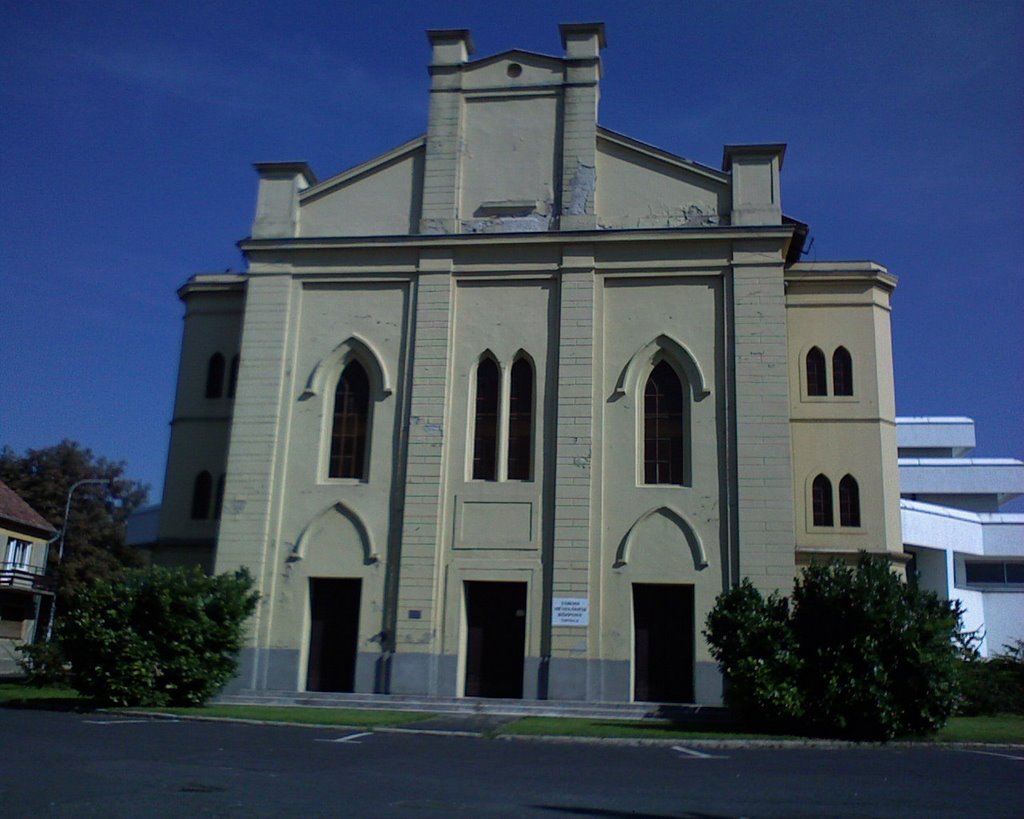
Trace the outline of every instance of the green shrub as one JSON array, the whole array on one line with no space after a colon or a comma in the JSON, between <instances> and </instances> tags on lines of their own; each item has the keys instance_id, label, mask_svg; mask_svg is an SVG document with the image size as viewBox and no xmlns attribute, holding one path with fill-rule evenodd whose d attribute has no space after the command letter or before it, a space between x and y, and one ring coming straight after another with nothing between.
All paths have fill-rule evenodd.
<instances>
[{"instance_id":1,"label":"green shrub","mask_svg":"<svg viewBox=\"0 0 1024 819\"><path fill-rule=\"evenodd\" d=\"M964 716L991 715L1010 713L1024 715L1024 641L1019 640L1012 644L1004 646L1003 652L989 659L983 659L974 654L970 654L960 663L960 697L957 708L957 713Z\"/></svg>"},{"instance_id":2,"label":"green shrub","mask_svg":"<svg viewBox=\"0 0 1024 819\"><path fill-rule=\"evenodd\" d=\"M131 573L122 581L96 581L76 594L56 629L71 666L70 681L78 691L103 703L117 705L200 705L235 675L244 622L254 609L259 595L252 591L253 580L246 570L209 577L198 570L154 568Z\"/></svg>"},{"instance_id":3,"label":"green shrub","mask_svg":"<svg viewBox=\"0 0 1024 819\"><path fill-rule=\"evenodd\" d=\"M897 736L930 733L943 726L954 710L957 696L957 647L954 639L960 628L959 602L952 604L902 581L885 559L864 554L854 569L841 563L809 566L795 585L791 626L800 652L799 687L805 699L805 726L812 733L866 740L887 740Z\"/></svg>"},{"instance_id":4,"label":"green shrub","mask_svg":"<svg viewBox=\"0 0 1024 819\"><path fill-rule=\"evenodd\" d=\"M68 661L59 642L24 644L15 649L22 655L16 661L25 673L27 682L32 686L43 687L68 685L69 679Z\"/></svg>"},{"instance_id":5,"label":"green shrub","mask_svg":"<svg viewBox=\"0 0 1024 819\"><path fill-rule=\"evenodd\" d=\"M931 733L943 725L956 706L958 677L958 650L953 640L960 628L960 604L944 602L903 582L884 558L862 554L855 569L839 562L809 567L796 584L791 602L772 594L767 600L747 581L720 595L707 620L705 635L728 683L726 698L749 722L796 728L810 734L861 740L888 740L898 735Z\"/></svg>"},{"instance_id":6,"label":"green shrub","mask_svg":"<svg viewBox=\"0 0 1024 819\"><path fill-rule=\"evenodd\" d=\"M796 644L789 623L790 614L788 600L773 593L766 601L748 579L744 578L740 585L720 595L707 620L705 635L711 646L711 652L730 683L725 692L726 702L739 713L748 724L772 731L800 720L803 715L802 699L797 684L798 657Z\"/></svg>"}]
</instances>

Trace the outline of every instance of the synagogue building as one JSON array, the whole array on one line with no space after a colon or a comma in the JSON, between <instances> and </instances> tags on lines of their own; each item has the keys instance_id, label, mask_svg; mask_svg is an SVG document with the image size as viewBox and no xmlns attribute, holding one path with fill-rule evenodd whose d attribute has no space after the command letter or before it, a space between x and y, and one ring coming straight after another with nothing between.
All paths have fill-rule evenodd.
<instances>
[{"instance_id":1,"label":"synagogue building","mask_svg":"<svg viewBox=\"0 0 1024 819\"><path fill-rule=\"evenodd\" d=\"M199 564L214 572L248 567L261 594L235 690L326 691L599 701L720 702L722 682L700 630L717 594L747 577L761 590L788 590L808 562L876 552L903 566L889 309L895 278L872 261L801 261L808 225L782 211L785 144L725 145L720 167L709 167L598 125L603 24L561 25L562 57L515 50L475 59L468 30L430 30L429 111L426 134L324 180L303 162L258 163L257 205L250 236L239 244L248 264L244 274L195 275L179 291L186 315L167 471L153 562Z\"/></svg>"}]
</instances>

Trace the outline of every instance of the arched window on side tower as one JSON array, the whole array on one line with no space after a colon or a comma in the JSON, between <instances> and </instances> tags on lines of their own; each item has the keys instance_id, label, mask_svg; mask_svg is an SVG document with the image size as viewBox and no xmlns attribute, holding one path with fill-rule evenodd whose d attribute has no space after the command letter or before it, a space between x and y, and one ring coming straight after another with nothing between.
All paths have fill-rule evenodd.
<instances>
[{"instance_id":1,"label":"arched window on side tower","mask_svg":"<svg viewBox=\"0 0 1024 819\"><path fill-rule=\"evenodd\" d=\"M860 519L859 488L857 482L852 475L847 474L841 479L839 486L840 526L845 527L857 527L861 526Z\"/></svg>"},{"instance_id":2,"label":"arched window on side tower","mask_svg":"<svg viewBox=\"0 0 1024 819\"><path fill-rule=\"evenodd\" d=\"M534 377L533 367L526 357L518 357L511 368L508 432L508 453L507 474L508 480L530 480L531 475Z\"/></svg>"},{"instance_id":3,"label":"arched window on side tower","mask_svg":"<svg viewBox=\"0 0 1024 819\"><path fill-rule=\"evenodd\" d=\"M204 470L198 474L194 482L191 512L191 518L194 520L204 520L208 518L210 513L211 496L212 488L212 477L210 473Z\"/></svg>"},{"instance_id":4,"label":"arched window on side tower","mask_svg":"<svg viewBox=\"0 0 1024 819\"><path fill-rule=\"evenodd\" d=\"M478 480L493 481L497 480L498 415L500 390L500 372L497 364L491 357L484 357L477 366L476 381L475 416L472 478Z\"/></svg>"},{"instance_id":5,"label":"arched window on side tower","mask_svg":"<svg viewBox=\"0 0 1024 819\"><path fill-rule=\"evenodd\" d=\"M827 396L826 366L825 355L819 347L811 347L806 356L806 370L807 392L809 396Z\"/></svg>"},{"instance_id":6,"label":"arched window on side tower","mask_svg":"<svg viewBox=\"0 0 1024 819\"><path fill-rule=\"evenodd\" d=\"M367 441L369 430L369 398L370 388L369 379L365 369L357 360L351 360L342 371L335 392L328 475L333 478L364 478Z\"/></svg>"},{"instance_id":7,"label":"arched window on side tower","mask_svg":"<svg viewBox=\"0 0 1024 819\"><path fill-rule=\"evenodd\" d=\"M841 346L834 351L832 359L833 394L837 396L853 396L852 356L845 347Z\"/></svg>"},{"instance_id":8,"label":"arched window on side tower","mask_svg":"<svg viewBox=\"0 0 1024 819\"><path fill-rule=\"evenodd\" d=\"M225 367L225 360L222 354L217 352L210 357L208 364L205 393L205 398L219 398L223 395L223 390Z\"/></svg>"},{"instance_id":9,"label":"arched window on side tower","mask_svg":"<svg viewBox=\"0 0 1024 819\"><path fill-rule=\"evenodd\" d=\"M646 383L644 394L644 484L685 484L684 398L683 386L678 375L668 362L663 360L655 366Z\"/></svg>"},{"instance_id":10,"label":"arched window on side tower","mask_svg":"<svg viewBox=\"0 0 1024 819\"><path fill-rule=\"evenodd\" d=\"M832 490L831 482L824 474L819 474L814 480L812 486L812 517L814 526L834 526Z\"/></svg>"}]
</instances>

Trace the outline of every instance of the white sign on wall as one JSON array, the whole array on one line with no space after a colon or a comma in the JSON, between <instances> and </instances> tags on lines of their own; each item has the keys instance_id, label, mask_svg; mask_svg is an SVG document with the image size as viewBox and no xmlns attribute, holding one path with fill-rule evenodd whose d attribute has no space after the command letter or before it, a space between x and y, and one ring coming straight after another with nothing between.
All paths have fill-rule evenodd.
<instances>
[{"instance_id":1,"label":"white sign on wall","mask_svg":"<svg viewBox=\"0 0 1024 819\"><path fill-rule=\"evenodd\" d=\"M552 609L552 625L587 627L589 621L589 598L553 598Z\"/></svg>"}]
</instances>

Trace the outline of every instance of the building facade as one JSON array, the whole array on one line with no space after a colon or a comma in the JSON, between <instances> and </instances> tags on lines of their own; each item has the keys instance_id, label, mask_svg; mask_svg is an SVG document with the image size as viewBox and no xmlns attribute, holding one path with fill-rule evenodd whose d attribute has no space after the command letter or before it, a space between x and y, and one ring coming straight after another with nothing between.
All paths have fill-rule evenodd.
<instances>
[{"instance_id":1,"label":"building facade","mask_svg":"<svg viewBox=\"0 0 1024 819\"><path fill-rule=\"evenodd\" d=\"M974 420L963 417L903 417L896 419L901 483L901 511L904 548L911 557L911 575L919 585L947 600L959 600L964 608L964 628L977 634L981 656L994 656L1024 637L1024 514L999 511L1003 506L1024 493L1024 463L1017 459L970 457L975 445Z\"/></svg>"},{"instance_id":2,"label":"building facade","mask_svg":"<svg viewBox=\"0 0 1024 819\"><path fill-rule=\"evenodd\" d=\"M748 576L762 590L789 589L798 569L814 559L849 558L862 549L902 561L890 328L891 274L872 262L801 262L807 227L780 209L784 145L726 145L721 169L706 167L597 125L603 25L562 25L563 57L513 50L474 61L467 30L431 31L430 100L426 135L323 181L304 162L262 163L245 273L195 276L180 289L186 320L155 562L195 562L217 572L248 566L262 595L236 687L261 690L318 690L622 701L718 702L722 683L700 632L716 595Z\"/></svg>"},{"instance_id":3,"label":"building facade","mask_svg":"<svg viewBox=\"0 0 1024 819\"><path fill-rule=\"evenodd\" d=\"M56 533L55 528L9 487L0 480L0 587L0 675L18 673L16 646L34 641L44 601L48 605L54 594L53 578L46 575L46 565L48 548Z\"/></svg>"}]
</instances>

